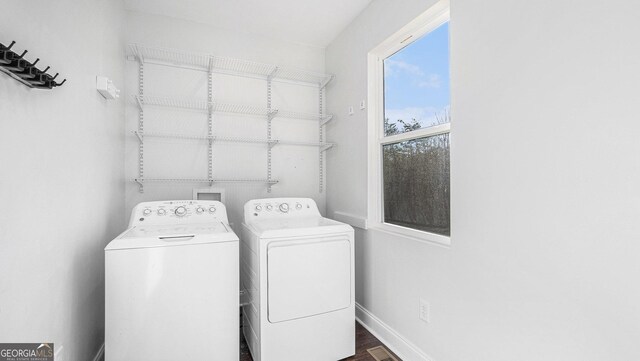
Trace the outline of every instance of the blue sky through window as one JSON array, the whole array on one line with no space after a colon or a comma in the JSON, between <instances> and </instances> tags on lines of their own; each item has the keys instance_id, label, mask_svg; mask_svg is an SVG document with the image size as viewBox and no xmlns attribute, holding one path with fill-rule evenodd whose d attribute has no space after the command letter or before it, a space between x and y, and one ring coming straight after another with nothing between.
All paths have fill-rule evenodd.
<instances>
[{"instance_id":1,"label":"blue sky through window","mask_svg":"<svg viewBox=\"0 0 640 361\"><path fill-rule=\"evenodd\" d=\"M448 111L450 103L449 54L449 22L441 26L384 60L384 94L385 117L389 119L389 123L397 123L399 118L409 124L415 118L422 128L437 124L436 115L441 116ZM402 124L397 124L398 131L402 129Z\"/></svg>"}]
</instances>

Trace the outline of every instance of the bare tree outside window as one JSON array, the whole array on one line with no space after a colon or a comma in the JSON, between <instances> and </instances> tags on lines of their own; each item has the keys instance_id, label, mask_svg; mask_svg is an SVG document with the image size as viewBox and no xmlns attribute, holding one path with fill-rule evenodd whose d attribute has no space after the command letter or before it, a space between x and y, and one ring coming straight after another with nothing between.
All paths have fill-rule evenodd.
<instances>
[{"instance_id":1,"label":"bare tree outside window","mask_svg":"<svg viewBox=\"0 0 640 361\"><path fill-rule=\"evenodd\" d=\"M447 236L450 236L450 190L449 133L419 138L383 146L384 211L384 222ZM405 127L399 131L394 125L385 120L385 127L386 135L393 135L420 126L415 120L410 123L398 120ZM442 117L442 121L448 121L448 112Z\"/></svg>"}]
</instances>

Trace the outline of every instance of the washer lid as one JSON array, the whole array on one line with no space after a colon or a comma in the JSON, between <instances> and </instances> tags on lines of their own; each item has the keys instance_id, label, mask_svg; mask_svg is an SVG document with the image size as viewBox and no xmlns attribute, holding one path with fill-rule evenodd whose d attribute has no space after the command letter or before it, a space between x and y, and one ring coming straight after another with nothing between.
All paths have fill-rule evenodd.
<instances>
[{"instance_id":1,"label":"washer lid","mask_svg":"<svg viewBox=\"0 0 640 361\"><path fill-rule=\"evenodd\" d=\"M106 246L105 251L112 250L142 248L175 246L184 245L238 241L238 238L228 225L221 222L212 223L208 223L184 225L163 225L135 226L128 229Z\"/></svg>"},{"instance_id":2,"label":"washer lid","mask_svg":"<svg viewBox=\"0 0 640 361\"><path fill-rule=\"evenodd\" d=\"M273 238L332 233L353 232L353 228L346 224L337 221L322 217L306 217L302 218L286 218L276 219L254 220L250 224L256 234L261 238Z\"/></svg>"}]
</instances>

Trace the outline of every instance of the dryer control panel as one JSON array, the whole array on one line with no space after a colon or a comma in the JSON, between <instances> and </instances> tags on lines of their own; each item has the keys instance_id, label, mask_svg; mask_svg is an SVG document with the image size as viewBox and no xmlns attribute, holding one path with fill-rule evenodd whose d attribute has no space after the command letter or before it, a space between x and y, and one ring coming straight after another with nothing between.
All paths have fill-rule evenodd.
<instances>
[{"instance_id":1,"label":"dryer control panel","mask_svg":"<svg viewBox=\"0 0 640 361\"><path fill-rule=\"evenodd\" d=\"M227 212L225 207L220 201L190 200L176 200L172 201L143 202L134 207L130 218L129 227L136 225L153 225L176 224L189 224L215 222L222 222L228 224Z\"/></svg>"},{"instance_id":2,"label":"dryer control panel","mask_svg":"<svg viewBox=\"0 0 640 361\"><path fill-rule=\"evenodd\" d=\"M319 217L321 216L317 206L314 200L309 198L268 198L264 199L257 199L247 202L244 207L244 217L245 221L253 219L268 219L289 218L310 217L314 216Z\"/></svg>"}]
</instances>

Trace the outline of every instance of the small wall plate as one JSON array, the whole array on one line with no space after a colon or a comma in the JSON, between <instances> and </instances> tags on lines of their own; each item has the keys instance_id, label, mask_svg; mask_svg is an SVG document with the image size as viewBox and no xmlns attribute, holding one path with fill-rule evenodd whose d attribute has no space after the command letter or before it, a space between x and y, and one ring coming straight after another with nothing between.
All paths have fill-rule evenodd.
<instances>
[{"instance_id":1,"label":"small wall plate","mask_svg":"<svg viewBox=\"0 0 640 361\"><path fill-rule=\"evenodd\" d=\"M222 188L201 188L197 189L193 189L193 200L212 200L219 201L225 205L225 190Z\"/></svg>"},{"instance_id":2,"label":"small wall plate","mask_svg":"<svg viewBox=\"0 0 640 361\"><path fill-rule=\"evenodd\" d=\"M119 97L120 90L116 88L112 81L106 77L102 76L96 76L96 87L99 93L106 99L111 100L115 99Z\"/></svg>"}]
</instances>

